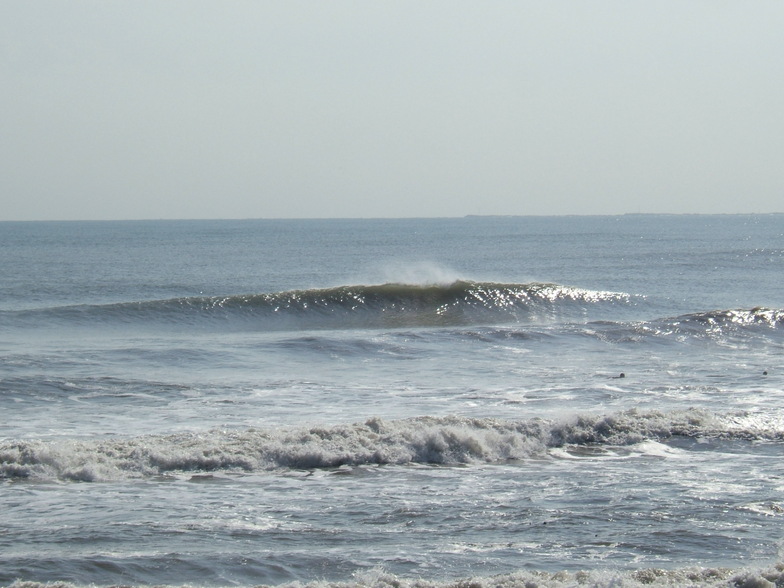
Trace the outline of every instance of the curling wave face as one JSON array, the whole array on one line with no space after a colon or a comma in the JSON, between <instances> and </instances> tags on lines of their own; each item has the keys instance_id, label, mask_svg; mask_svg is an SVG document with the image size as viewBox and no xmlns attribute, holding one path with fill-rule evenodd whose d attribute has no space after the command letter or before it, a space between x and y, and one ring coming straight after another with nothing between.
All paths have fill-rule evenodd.
<instances>
[{"instance_id":1,"label":"curling wave face","mask_svg":"<svg viewBox=\"0 0 784 588\"><path fill-rule=\"evenodd\" d=\"M413 285L392 283L379 285L362 285L221 297L192 297L153 301L59 307L0 313L0 322L30 326L60 325L127 324L151 325L162 324L194 327L266 330L424 327L529 321L567 314L584 315L590 307L602 305L626 305L632 297L622 293L589 290L549 283L511 284L467 281L456 281L450 284L428 285Z\"/></svg>"},{"instance_id":2,"label":"curling wave face","mask_svg":"<svg viewBox=\"0 0 784 588\"><path fill-rule=\"evenodd\" d=\"M608 340L679 337L712 338L741 333L769 333L784 327L784 310L765 308L710 310L672 317L638 320L642 297L620 292L600 291L548 283L509 284L489 282L457 281L447 284L412 285L395 283L351 286L217 297L192 297L96 305L83 305L0 312L0 326L25 329L70 328L104 329L181 330L202 332L277 331L417 328L504 325L567 325L571 323L587 325L582 334L595 335Z\"/></svg>"}]
</instances>

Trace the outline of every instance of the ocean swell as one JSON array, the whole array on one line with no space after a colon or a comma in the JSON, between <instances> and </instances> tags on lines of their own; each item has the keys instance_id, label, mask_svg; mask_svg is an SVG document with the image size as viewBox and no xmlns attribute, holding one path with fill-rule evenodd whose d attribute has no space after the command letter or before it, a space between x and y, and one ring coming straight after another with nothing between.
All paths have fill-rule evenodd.
<instances>
[{"instance_id":1,"label":"ocean swell","mask_svg":"<svg viewBox=\"0 0 784 588\"><path fill-rule=\"evenodd\" d=\"M344 286L329 288L218 297L188 297L163 300L60 307L0 313L0 322L28 327L41 326L99 326L124 325L153 326L160 325L210 329L218 328L260 330L423 327L505 323L549 318L562 314L583 314L591 307L604 304L627 304L631 298L628 294L589 290L549 283L509 284L467 281L456 281L450 284L428 285L389 284Z\"/></svg>"}]
</instances>

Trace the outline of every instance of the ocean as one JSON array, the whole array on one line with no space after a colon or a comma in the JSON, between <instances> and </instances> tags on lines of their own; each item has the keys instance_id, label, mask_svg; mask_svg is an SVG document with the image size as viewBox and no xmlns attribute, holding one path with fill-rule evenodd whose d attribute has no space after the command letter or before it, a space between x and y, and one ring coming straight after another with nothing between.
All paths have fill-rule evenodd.
<instances>
[{"instance_id":1,"label":"ocean","mask_svg":"<svg viewBox=\"0 0 784 588\"><path fill-rule=\"evenodd\" d=\"M486 588L592 586L784 586L784 215L628 215L583 217L478 217L430 219L0 222L0 586L339 586Z\"/></svg>"}]
</instances>

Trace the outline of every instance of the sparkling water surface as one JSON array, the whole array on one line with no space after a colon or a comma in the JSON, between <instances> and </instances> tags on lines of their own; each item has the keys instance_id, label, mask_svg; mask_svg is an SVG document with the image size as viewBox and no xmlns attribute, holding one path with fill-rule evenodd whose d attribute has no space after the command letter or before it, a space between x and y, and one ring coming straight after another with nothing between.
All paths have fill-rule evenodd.
<instances>
[{"instance_id":1,"label":"sparkling water surface","mask_svg":"<svg viewBox=\"0 0 784 588\"><path fill-rule=\"evenodd\" d=\"M784 216L642 216L298 221L165 221L86 223L0 223L0 511L0 583L65 581L80 585L242 585L350 581L366 584L416 581L447 582L505 574L523 586L522 574L586 571L588 585L616 577L633 586L647 569L730 568L736 576L774 569L781 557L784 483L782 397ZM562 577L539 575L542 585L570 585ZM723 575L694 580L707 586Z\"/></svg>"}]
</instances>

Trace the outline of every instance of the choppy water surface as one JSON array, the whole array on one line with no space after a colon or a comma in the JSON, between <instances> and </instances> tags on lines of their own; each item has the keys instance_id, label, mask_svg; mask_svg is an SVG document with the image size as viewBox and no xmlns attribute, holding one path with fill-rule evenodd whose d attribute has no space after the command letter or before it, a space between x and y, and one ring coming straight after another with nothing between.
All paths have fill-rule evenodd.
<instances>
[{"instance_id":1,"label":"choppy water surface","mask_svg":"<svg viewBox=\"0 0 784 588\"><path fill-rule=\"evenodd\" d=\"M103 223L0 223L0 512L0 584L62 582L78 585L240 585L347 582L364 585L449 585L470 580L478 586L669 585L719 586L780 584L784 504L782 352L784 348L784 215L663 217L659 216L331 221L206 221Z\"/></svg>"}]
</instances>

